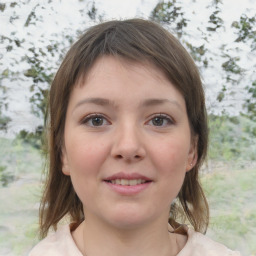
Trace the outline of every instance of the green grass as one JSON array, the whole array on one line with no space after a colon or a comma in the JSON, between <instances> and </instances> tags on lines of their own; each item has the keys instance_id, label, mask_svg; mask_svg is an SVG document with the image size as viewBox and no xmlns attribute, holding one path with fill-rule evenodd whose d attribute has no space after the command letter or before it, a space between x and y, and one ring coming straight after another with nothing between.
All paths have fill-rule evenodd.
<instances>
[{"instance_id":1,"label":"green grass","mask_svg":"<svg viewBox=\"0 0 256 256\"><path fill-rule=\"evenodd\" d=\"M208 235L215 240L225 244L230 248L240 250L245 255L256 255L256 246L255 242L256 232L256 205L255 201L256 195L256 170L253 169L245 170L227 170L224 172L217 172L205 175L201 179L209 201L211 212L211 220Z\"/></svg>"},{"instance_id":2,"label":"green grass","mask_svg":"<svg viewBox=\"0 0 256 256\"><path fill-rule=\"evenodd\" d=\"M42 161L38 150L36 150L28 144L24 144L19 141L15 141L7 139L0 138L0 160L1 166L7 166L2 173L2 175L12 175L13 179L9 181L10 183L5 186L0 186L0 255L26 255L33 245L38 241L37 237L38 219L38 204L41 193L41 188L40 179L42 171Z\"/></svg>"}]
</instances>

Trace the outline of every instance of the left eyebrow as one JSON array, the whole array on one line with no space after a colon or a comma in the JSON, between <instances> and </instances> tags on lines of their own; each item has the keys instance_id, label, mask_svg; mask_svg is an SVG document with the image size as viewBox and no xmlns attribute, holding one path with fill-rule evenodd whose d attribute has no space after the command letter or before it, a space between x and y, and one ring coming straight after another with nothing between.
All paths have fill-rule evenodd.
<instances>
[{"instance_id":1,"label":"left eyebrow","mask_svg":"<svg viewBox=\"0 0 256 256\"><path fill-rule=\"evenodd\" d=\"M140 104L143 106L148 107L146 106L151 106L162 105L167 103L168 104L172 104L179 108L181 110L183 110L182 106L175 100L165 99L148 99L144 101Z\"/></svg>"}]
</instances>

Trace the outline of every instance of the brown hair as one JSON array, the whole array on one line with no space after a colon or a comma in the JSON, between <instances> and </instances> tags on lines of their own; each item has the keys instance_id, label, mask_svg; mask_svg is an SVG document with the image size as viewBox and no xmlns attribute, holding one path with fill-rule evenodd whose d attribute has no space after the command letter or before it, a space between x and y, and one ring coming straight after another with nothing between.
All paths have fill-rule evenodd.
<instances>
[{"instance_id":1,"label":"brown hair","mask_svg":"<svg viewBox=\"0 0 256 256\"><path fill-rule=\"evenodd\" d=\"M84 219L82 203L75 192L70 177L62 174L62 151L64 127L67 108L71 91L80 77L87 74L92 66L99 57L105 55L110 55L123 58L130 61L139 62L148 61L162 70L181 93L185 99L189 121L192 133L198 136L197 148L198 152L198 161L191 171L187 172L183 185L178 195L178 200L183 212L196 231L206 232L209 219L209 212L208 205L199 181L198 172L207 152L208 132L204 93L198 69L191 57L175 37L156 23L140 19L132 19L121 21L109 21L90 28L71 48L66 55L54 79L50 90L49 99L48 127L49 131L49 166L45 189L41 202L40 213L40 225L41 237L45 237L50 227L56 229L59 222L64 216L69 216L71 221L79 223ZM178 217L178 206L173 204L170 211L170 223Z\"/></svg>"}]
</instances>

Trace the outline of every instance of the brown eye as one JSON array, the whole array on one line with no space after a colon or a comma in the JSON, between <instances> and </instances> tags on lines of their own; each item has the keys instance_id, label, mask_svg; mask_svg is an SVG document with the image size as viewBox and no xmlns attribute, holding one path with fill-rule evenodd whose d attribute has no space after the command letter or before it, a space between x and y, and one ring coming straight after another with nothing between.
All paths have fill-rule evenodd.
<instances>
[{"instance_id":1,"label":"brown eye","mask_svg":"<svg viewBox=\"0 0 256 256\"><path fill-rule=\"evenodd\" d=\"M102 117L93 117L92 119L91 117L91 122L93 126L101 126L102 125L104 121Z\"/></svg>"},{"instance_id":2,"label":"brown eye","mask_svg":"<svg viewBox=\"0 0 256 256\"><path fill-rule=\"evenodd\" d=\"M164 119L161 117L156 117L152 119L152 124L155 126L162 126L164 122Z\"/></svg>"},{"instance_id":3,"label":"brown eye","mask_svg":"<svg viewBox=\"0 0 256 256\"><path fill-rule=\"evenodd\" d=\"M164 127L174 124L174 122L172 118L166 115L160 114L159 115L155 115L152 119L149 120L148 125L151 125L157 127Z\"/></svg>"},{"instance_id":4,"label":"brown eye","mask_svg":"<svg viewBox=\"0 0 256 256\"><path fill-rule=\"evenodd\" d=\"M84 119L83 119L81 123L84 125L86 125L92 127L98 127L106 125L109 125L110 124L105 117L101 115L93 114L88 116Z\"/></svg>"}]
</instances>

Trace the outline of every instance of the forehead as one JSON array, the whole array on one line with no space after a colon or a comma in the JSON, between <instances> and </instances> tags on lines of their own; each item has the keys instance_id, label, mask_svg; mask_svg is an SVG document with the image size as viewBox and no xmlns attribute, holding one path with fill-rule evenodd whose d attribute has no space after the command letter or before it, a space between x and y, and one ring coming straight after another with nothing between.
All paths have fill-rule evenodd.
<instances>
[{"instance_id":1,"label":"forehead","mask_svg":"<svg viewBox=\"0 0 256 256\"><path fill-rule=\"evenodd\" d=\"M88 73L89 76L94 74L95 70L100 71L107 71L105 70L118 71L123 70L132 72L136 70L137 73L139 68L142 71L147 72L149 69L151 74L153 70L153 75L156 76L161 77L165 76L163 71L155 65L150 61L145 59L140 61L140 62L132 60L127 59L120 56L105 55L96 59L91 69Z\"/></svg>"},{"instance_id":2,"label":"forehead","mask_svg":"<svg viewBox=\"0 0 256 256\"><path fill-rule=\"evenodd\" d=\"M107 87L106 82L110 82L116 80L120 80L132 82L135 79L138 86L142 79L144 83L148 78L148 85L152 81L157 82L159 85L164 84L168 84L173 87L175 87L162 70L153 63L147 60L143 60L140 62L130 60L117 56L108 55L104 55L96 59L90 69L80 77L75 85L82 87L86 85L88 88L88 84L104 80L102 87Z\"/></svg>"},{"instance_id":3,"label":"forehead","mask_svg":"<svg viewBox=\"0 0 256 256\"><path fill-rule=\"evenodd\" d=\"M71 107L78 104L81 102L92 102L92 99L97 99L98 103L104 99L116 106L128 109L133 105L136 106L141 106L143 102L150 102L155 104L161 102L174 102L181 106L182 110L186 112L185 102L183 97L172 83L167 78L163 72L152 64L148 62L138 63L129 61L111 56L104 56L96 61L86 76L76 84L71 94L70 103ZM151 104L144 104L144 106L148 106Z\"/></svg>"}]
</instances>

